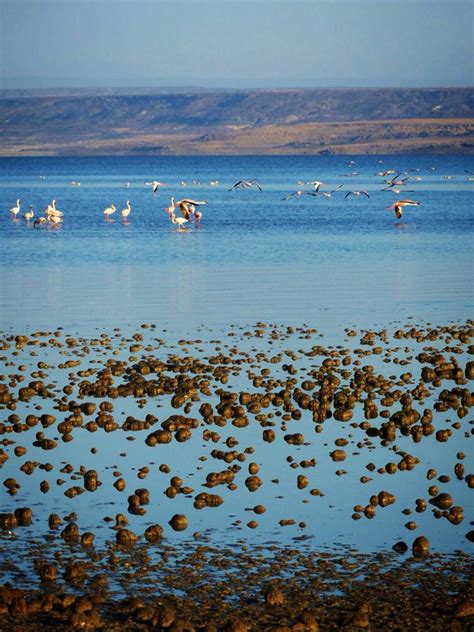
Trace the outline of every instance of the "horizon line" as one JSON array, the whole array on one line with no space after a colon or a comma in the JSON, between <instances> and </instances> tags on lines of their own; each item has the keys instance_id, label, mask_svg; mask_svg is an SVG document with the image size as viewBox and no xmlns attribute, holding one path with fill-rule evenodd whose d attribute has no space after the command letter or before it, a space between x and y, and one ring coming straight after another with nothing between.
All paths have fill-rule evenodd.
<instances>
[{"instance_id":1,"label":"horizon line","mask_svg":"<svg viewBox=\"0 0 474 632\"><path fill-rule=\"evenodd\" d=\"M200 90L208 92L217 91L274 91L297 90L398 90L423 90L464 89L474 89L474 85L441 85L407 86L402 85L392 86L383 86L374 84L369 86L349 86L345 85L331 86L320 85L310 86L303 86L293 85L274 87L240 87L220 86L210 87L199 85L171 84L169 85L157 85L153 86L141 85L119 86L67 86L45 87L28 87L0 88L0 93L9 92L32 91L30 92L77 90L75 91L100 90Z\"/></svg>"}]
</instances>

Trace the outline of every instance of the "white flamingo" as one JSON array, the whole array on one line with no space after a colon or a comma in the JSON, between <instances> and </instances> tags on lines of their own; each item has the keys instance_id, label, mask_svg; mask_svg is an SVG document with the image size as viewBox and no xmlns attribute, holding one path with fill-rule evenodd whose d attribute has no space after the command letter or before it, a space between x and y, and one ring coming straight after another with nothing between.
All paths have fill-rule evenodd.
<instances>
[{"instance_id":1,"label":"white flamingo","mask_svg":"<svg viewBox=\"0 0 474 632\"><path fill-rule=\"evenodd\" d=\"M324 184L323 182L316 180L307 183L310 184L313 186L315 192L319 192L320 187Z\"/></svg>"},{"instance_id":2,"label":"white flamingo","mask_svg":"<svg viewBox=\"0 0 474 632\"><path fill-rule=\"evenodd\" d=\"M345 198L346 200L349 195L353 195L357 197L364 195L369 198L370 197L368 192L364 190L358 190L356 191L350 191L346 193Z\"/></svg>"},{"instance_id":3,"label":"white flamingo","mask_svg":"<svg viewBox=\"0 0 474 632\"><path fill-rule=\"evenodd\" d=\"M28 222L32 219L34 215L34 211L32 206L30 204L29 210L23 216L24 219Z\"/></svg>"},{"instance_id":4,"label":"white flamingo","mask_svg":"<svg viewBox=\"0 0 474 632\"><path fill-rule=\"evenodd\" d=\"M319 190L312 194L313 195L321 195L327 198L329 198L333 195L332 194L339 190L344 186L341 184L333 190L331 191L323 191Z\"/></svg>"},{"instance_id":5,"label":"white flamingo","mask_svg":"<svg viewBox=\"0 0 474 632\"><path fill-rule=\"evenodd\" d=\"M108 217L117 211L117 210L114 204L112 204L104 210L103 213L105 217Z\"/></svg>"},{"instance_id":6,"label":"white flamingo","mask_svg":"<svg viewBox=\"0 0 474 632\"><path fill-rule=\"evenodd\" d=\"M169 215L175 212L176 208L175 200L173 196L171 198L171 202L170 206L164 209L168 214Z\"/></svg>"},{"instance_id":7,"label":"white flamingo","mask_svg":"<svg viewBox=\"0 0 474 632\"><path fill-rule=\"evenodd\" d=\"M121 212L122 218L126 219L129 215L132 209L131 208L130 201L128 200L127 199L126 206Z\"/></svg>"},{"instance_id":8,"label":"white flamingo","mask_svg":"<svg viewBox=\"0 0 474 632\"><path fill-rule=\"evenodd\" d=\"M20 211L20 199L17 199L16 202L16 206L15 206L10 209L10 212L15 218L17 215Z\"/></svg>"},{"instance_id":9,"label":"white flamingo","mask_svg":"<svg viewBox=\"0 0 474 632\"><path fill-rule=\"evenodd\" d=\"M163 183L157 181L153 181L151 184L153 193L156 193L159 187L164 185L163 184Z\"/></svg>"},{"instance_id":10,"label":"white flamingo","mask_svg":"<svg viewBox=\"0 0 474 632\"><path fill-rule=\"evenodd\" d=\"M177 218L174 212L170 212L169 215L171 222L176 225L180 228L183 228L186 223L188 223L187 219L183 217L179 217Z\"/></svg>"},{"instance_id":11,"label":"white flamingo","mask_svg":"<svg viewBox=\"0 0 474 632\"><path fill-rule=\"evenodd\" d=\"M45 210L45 213L49 219L50 216L63 217L63 212L58 209L56 209L56 201L54 198L50 204L49 204Z\"/></svg>"},{"instance_id":12,"label":"white flamingo","mask_svg":"<svg viewBox=\"0 0 474 632\"><path fill-rule=\"evenodd\" d=\"M300 196L305 195L316 195L312 192L311 192L299 190L295 192L289 194L283 198L281 199L284 201L288 200L291 197L295 196L299 198Z\"/></svg>"},{"instance_id":13,"label":"white flamingo","mask_svg":"<svg viewBox=\"0 0 474 632\"><path fill-rule=\"evenodd\" d=\"M230 191L231 191L237 188L250 188L255 186L259 191L262 191L262 188L255 178L251 180L240 180L233 185L232 186L229 190Z\"/></svg>"}]
</instances>

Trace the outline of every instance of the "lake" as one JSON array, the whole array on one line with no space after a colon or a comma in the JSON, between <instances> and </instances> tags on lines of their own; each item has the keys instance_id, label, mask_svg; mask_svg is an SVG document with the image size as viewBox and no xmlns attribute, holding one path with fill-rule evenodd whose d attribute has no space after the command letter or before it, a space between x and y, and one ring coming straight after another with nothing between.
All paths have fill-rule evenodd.
<instances>
[{"instance_id":1,"label":"lake","mask_svg":"<svg viewBox=\"0 0 474 632\"><path fill-rule=\"evenodd\" d=\"M3 263L1 317L3 326L79 325L91 331L93 327L148 321L163 323L179 331L202 324L250 323L267 319L282 323L317 322L330 327L352 321L365 325L410 316L441 321L469 316L472 294L472 187L465 169L473 171L473 158L458 156L360 156L351 164L346 157L312 157L1 158L0 194L3 211L0 223ZM207 201L200 230L176 231L163 209L169 205L171 195ZM22 203L21 215L32 204L38 215L54 198L66 217L60 229L38 229L10 220L8 211L19 197ZM406 171L411 178L399 195L383 190L384 170ZM284 196L299 190L312 191L306 181L323 181L322 192L344 186L330 198L303 195L283 201ZM133 209L125 226L116 212L115 221L104 221L103 210L113 202L121 210L129 198ZM415 198L421 206L405 208L402 224L385 208L403 197ZM227 190L241 178L257 178L263 188ZM155 194L143 183L155 180L166 184ZM367 190L369 196L344 196L350 190ZM71 181L81 182L81 187L70 186Z\"/></svg>"},{"instance_id":2,"label":"lake","mask_svg":"<svg viewBox=\"0 0 474 632\"><path fill-rule=\"evenodd\" d=\"M80 391L83 380L92 382L115 361L124 362L112 379L115 388L135 379L137 363L159 359L167 365L156 370L171 377L206 374L210 382L188 398L187 413L197 419L203 401L216 408L223 388L236 394L299 388L306 378L328 388L333 370L341 389L353 389L363 370L377 377L376 402L382 408L384 381L399 392L385 418L399 409L400 393L410 393L420 414L437 402L443 389L470 388L470 382L448 377L425 383L430 390L416 398L423 363L418 354L439 353L465 367L469 359L473 289L473 181L468 178L474 167L471 156L401 156L18 158L0 159L1 325L6 366L3 377L16 399L15 412L23 422L27 415L53 414L55 423L17 434L5 405L1 415L14 441L2 446L9 458L2 467L2 480L12 476L21 485L17 494L2 497L2 512L29 505L35 517L30 532L42 539L49 514L77 512L81 530L93 530L100 544L114 536L104 518L127 512L127 496L147 485L153 498L144 515L128 513L129 527L139 533L155 522L165 525L168 542L180 541L199 530L214 544L251 536L253 542L304 542L333 551L348 545L365 552L390 549L396 541L426 535L437 552L469 549L469 486L453 470L460 462L468 476L472 455L469 416L456 415L457 408L434 411L433 428L448 434L427 434L420 442L402 431L393 445L366 431L363 400L373 398L368 384L349 424L328 419L315 424L307 407L296 413L276 400L257 412L244 411L250 424L199 425L186 440L150 447L144 439L176 411L165 383L159 396L105 394L116 422L156 415L159 425L136 431L85 431L86 417L63 441L57 425L70 415L69 401L103 401L98 391ZM178 230L164 211L172 197L205 200L201 225ZM219 485L223 505L193 510L194 495L206 489L206 476L229 468L234 463L236 488ZM61 226L36 226L8 214L19 198L22 215L32 204L37 218L53 198L65 216ZM466 513L462 520L433 515L433 507L416 514L414 502L447 491ZM64 490L83 485L84 472L95 469L102 485L95 491L65 497ZM397 502L378 509L376 519L363 515L370 499L388 489ZM39 374L43 370L48 393L18 398L19 389ZM392 476L384 468L388 462L400 463L408 453L419 463ZM180 533L166 526L173 514L188 515L190 529ZM244 482L250 462L261 478L261 487L253 493ZM388 207L407 197L421 204L405 207L401 222ZM396 173L407 180L399 194L382 190ZM166 496L171 476L178 476L189 492ZM229 189L241 179L257 179L261 187ZM322 182L321 189L332 196L310 196L314 179ZM38 429L58 445L46 453ZM340 464L331 455L336 446L344 446L345 458ZM122 494L111 487L119 475L128 483ZM128 199L133 210L125 223L119 214ZM104 220L103 210L114 202L119 212ZM276 431L274 443L262 439L262 428ZM33 474L19 469L26 460L36 462ZM267 509L261 516L251 510L258 502ZM164 184L153 194L150 183L155 179ZM39 492L40 481L48 481L49 493ZM27 447L25 456L12 453L16 446ZM236 438L236 454L224 458ZM352 358L345 375L343 357ZM17 334L29 337L15 344ZM337 357L335 366L322 362ZM299 475L309 478L307 489ZM287 437L300 432L302 440ZM432 468L435 480L426 478Z\"/></svg>"}]
</instances>

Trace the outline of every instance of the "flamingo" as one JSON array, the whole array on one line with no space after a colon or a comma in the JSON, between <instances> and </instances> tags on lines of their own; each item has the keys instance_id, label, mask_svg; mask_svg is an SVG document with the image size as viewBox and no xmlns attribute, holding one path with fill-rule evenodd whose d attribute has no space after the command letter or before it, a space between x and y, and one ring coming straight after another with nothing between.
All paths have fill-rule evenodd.
<instances>
[{"instance_id":1,"label":"flamingo","mask_svg":"<svg viewBox=\"0 0 474 632\"><path fill-rule=\"evenodd\" d=\"M49 217L48 215L48 220L53 224L58 225L62 223L63 219L61 216L54 215L50 215Z\"/></svg>"},{"instance_id":2,"label":"flamingo","mask_svg":"<svg viewBox=\"0 0 474 632\"><path fill-rule=\"evenodd\" d=\"M399 200L390 206L385 209L388 210L394 209L397 219L401 219L403 213L402 212L402 208L405 206L417 206L421 203L417 201L407 200Z\"/></svg>"},{"instance_id":3,"label":"flamingo","mask_svg":"<svg viewBox=\"0 0 474 632\"><path fill-rule=\"evenodd\" d=\"M28 222L32 219L34 215L34 211L32 206L30 204L29 210L23 216L24 219Z\"/></svg>"},{"instance_id":4,"label":"flamingo","mask_svg":"<svg viewBox=\"0 0 474 632\"><path fill-rule=\"evenodd\" d=\"M392 169L390 169L377 173L376 175L383 177L387 177L389 175L395 175L396 178L399 174L400 173Z\"/></svg>"},{"instance_id":5,"label":"flamingo","mask_svg":"<svg viewBox=\"0 0 474 632\"><path fill-rule=\"evenodd\" d=\"M114 204L111 204L111 206L106 208L103 212L103 213L105 217L108 217L117 211L117 210Z\"/></svg>"},{"instance_id":6,"label":"flamingo","mask_svg":"<svg viewBox=\"0 0 474 632\"><path fill-rule=\"evenodd\" d=\"M402 191L400 188L391 188L386 190L397 195L399 195ZM414 192L416 191L414 190L408 190L406 188L403 192L405 193Z\"/></svg>"},{"instance_id":7,"label":"flamingo","mask_svg":"<svg viewBox=\"0 0 474 632\"><path fill-rule=\"evenodd\" d=\"M191 204L185 203L183 203L178 205L180 209L182 215L185 219L189 221L189 220L194 214L195 210L195 206Z\"/></svg>"},{"instance_id":8,"label":"flamingo","mask_svg":"<svg viewBox=\"0 0 474 632\"><path fill-rule=\"evenodd\" d=\"M314 193L300 190L299 189L298 191L291 193L283 198L281 199L284 201L285 201L291 197L296 196L296 197L300 197L302 195L314 195Z\"/></svg>"},{"instance_id":9,"label":"flamingo","mask_svg":"<svg viewBox=\"0 0 474 632\"><path fill-rule=\"evenodd\" d=\"M153 193L156 193L159 187L164 185L163 184L163 183L157 181L153 181L151 184Z\"/></svg>"},{"instance_id":10,"label":"flamingo","mask_svg":"<svg viewBox=\"0 0 474 632\"><path fill-rule=\"evenodd\" d=\"M339 190L344 186L341 184L333 190L331 191L321 191L319 190L312 194L312 195L316 194L317 195L322 195L328 198L329 198L333 195L332 194Z\"/></svg>"},{"instance_id":11,"label":"flamingo","mask_svg":"<svg viewBox=\"0 0 474 632\"><path fill-rule=\"evenodd\" d=\"M130 201L128 200L127 199L126 206L121 212L122 218L125 219L128 217L132 209L131 208Z\"/></svg>"},{"instance_id":12,"label":"flamingo","mask_svg":"<svg viewBox=\"0 0 474 632\"><path fill-rule=\"evenodd\" d=\"M34 228L35 228L38 226L45 224L47 220L45 217L41 216L35 220L33 224Z\"/></svg>"},{"instance_id":13,"label":"flamingo","mask_svg":"<svg viewBox=\"0 0 474 632\"><path fill-rule=\"evenodd\" d=\"M50 204L49 204L45 210L45 212L49 219L50 216L63 217L63 212L57 209L56 208L56 201L54 198Z\"/></svg>"},{"instance_id":14,"label":"flamingo","mask_svg":"<svg viewBox=\"0 0 474 632\"><path fill-rule=\"evenodd\" d=\"M169 215L175 211L176 209L176 207L174 197L171 197L171 202L170 206L164 209L168 214Z\"/></svg>"},{"instance_id":15,"label":"flamingo","mask_svg":"<svg viewBox=\"0 0 474 632\"><path fill-rule=\"evenodd\" d=\"M350 191L345 195L345 199L347 199L348 196L352 194L352 195L356 196L365 195L366 197L370 197L367 191L363 190L361 191Z\"/></svg>"},{"instance_id":16,"label":"flamingo","mask_svg":"<svg viewBox=\"0 0 474 632\"><path fill-rule=\"evenodd\" d=\"M10 212L15 218L17 215L20 211L20 199L17 199L16 202L16 206L15 206L10 209Z\"/></svg>"},{"instance_id":17,"label":"flamingo","mask_svg":"<svg viewBox=\"0 0 474 632\"><path fill-rule=\"evenodd\" d=\"M309 182L307 183L313 185L314 189L315 192L319 192L319 190L322 184L324 184L325 183L316 180L315 181Z\"/></svg>"},{"instance_id":18,"label":"flamingo","mask_svg":"<svg viewBox=\"0 0 474 632\"><path fill-rule=\"evenodd\" d=\"M207 201L201 200L203 201L198 201L190 199L185 198L176 202L175 206L179 207L182 214L185 219L189 220L190 216L195 214L195 207L207 204Z\"/></svg>"},{"instance_id":19,"label":"flamingo","mask_svg":"<svg viewBox=\"0 0 474 632\"><path fill-rule=\"evenodd\" d=\"M385 191L390 189L396 186L403 186L408 179L409 181L410 177L409 176L397 180L397 178L399 174L395 175L391 180L387 180L383 181L389 186L383 188L382 191Z\"/></svg>"},{"instance_id":20,"label":"flamingo","mask_svg":"<svg viewBox=\"0 0 474 632\"><path fill-rule=\"evenodd\" d=\"M240 180L233 185L229 190L229 191L233 190L237 188L249 188L254 186L260 190L261 191L263 190L262 189L260 185L255 178L251 180Z\"/></svg>"},{"instance_id":21,"label":"flamingo","mask_svg":"<svg viewBox=\"0 0 474 632\"><path fill-rule=\"evenodd\" d=\"M170 212L169 215L171 222L176 225L180 228L183 228L186 223L188 223L187 219L183 217L178 217L177 219L174 212Z\"/></svg>"}]
</instances>

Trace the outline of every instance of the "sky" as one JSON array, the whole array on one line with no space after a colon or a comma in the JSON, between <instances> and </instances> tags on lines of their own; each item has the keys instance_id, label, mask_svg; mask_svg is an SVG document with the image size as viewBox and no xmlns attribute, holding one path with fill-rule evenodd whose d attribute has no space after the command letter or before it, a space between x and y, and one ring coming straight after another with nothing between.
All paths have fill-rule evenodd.
<instances>
[{"instance_id":1,"label":"sky","mask_svg":"<svg viewBox=\"0 0 474 632\"><path fill-rule=\"evenodd\" d=\"M426 87L474 85L474 0L0 0L0 88L119 87L201 86L211 88L349 87Z\"/></svg>"}]
</instances>

